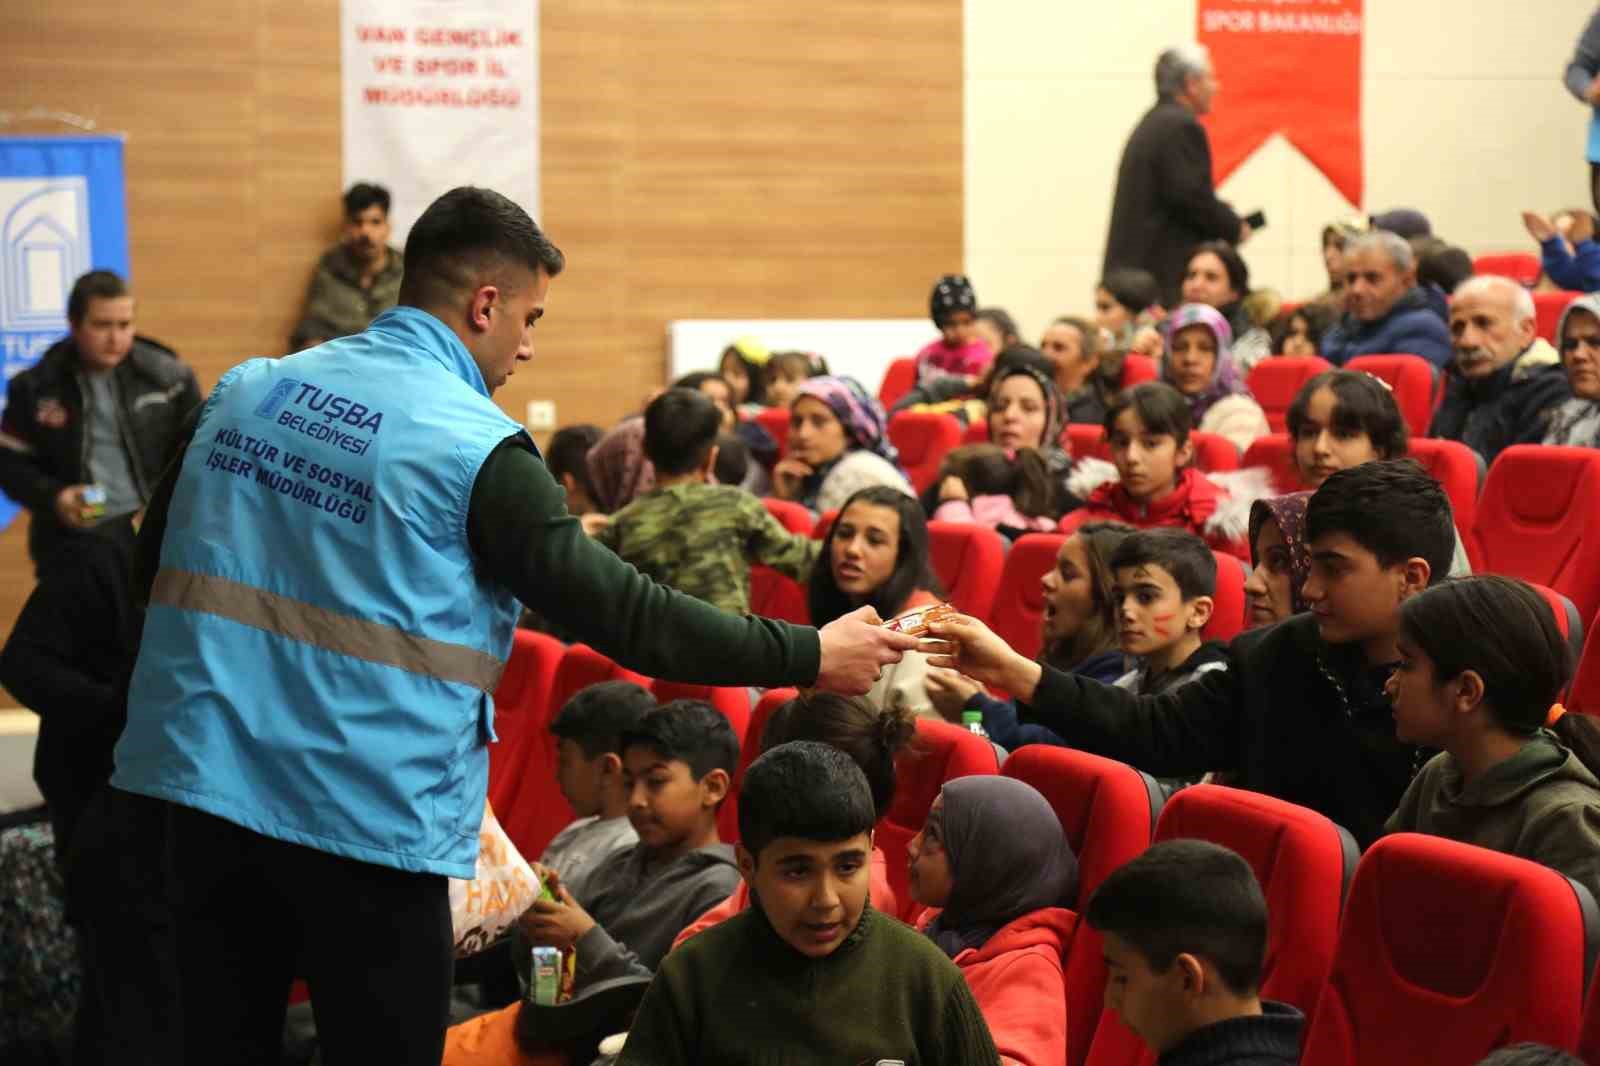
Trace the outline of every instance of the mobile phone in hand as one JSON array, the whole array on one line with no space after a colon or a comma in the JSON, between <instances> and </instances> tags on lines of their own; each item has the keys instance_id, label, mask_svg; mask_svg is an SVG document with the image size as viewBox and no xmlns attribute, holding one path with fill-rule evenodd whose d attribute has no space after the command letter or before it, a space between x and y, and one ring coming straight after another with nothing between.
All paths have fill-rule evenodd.
<instances>
[{"instance_id":1,"label":"mobile phone in hand","mask_svg":"<svg viewBox=\"0 0 1600 1066\"><path fill-rule=\"evenodd\" d=\"M1266 216L1263 211L1258 210L1243 219L1244 223L1250 226L1252 231L1258 231L1264 228L1267 224Z\"/></svg>"}]
</instances>

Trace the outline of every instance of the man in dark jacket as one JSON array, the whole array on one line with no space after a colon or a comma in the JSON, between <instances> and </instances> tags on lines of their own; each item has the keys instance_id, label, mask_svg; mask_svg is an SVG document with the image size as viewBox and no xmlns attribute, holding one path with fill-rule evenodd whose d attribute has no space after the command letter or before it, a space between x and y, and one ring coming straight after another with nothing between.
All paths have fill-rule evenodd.
<instances>
[{"instance_id":1,"label":"man in dark jacket","mask_svg":"<svg viewBox=\"0 0 1600 1066\"><path fill-rule=\"evenodd\" d=\"M1445 396L1430 425L1429 436L1460 441L1478 453L1490 465L1501 451L1512 444L1541 442L1547 427L1546 413L1571 397L1569 381L1554 348L1537 334L1534 303L1526 289L1508 278L1486 275L1469 279L1456 290L1451 307L1451 328L1455 349L1455 362L1449 373Z\"/></svg>"},{"instance_id":2,"label":"man in dark jacket","mask_svg":"<svg viewBox=\"0 0 1600 1066\"><path fill-rule=\"evenodd\" d=\"M32 512L28 548L38 570L42 571L52 554L100 525L131 514L148 502L168 457L173 454L183 420L203 400L194 375L169 348L134 334L134 300L120 276L108 271L93 271L76 280L67 305L71 335L49 348L37 365L10 380L0 429L0 489ZM84 497L88 488L105 493L99 503Z\"/></svg>"},{"instance_id":3,"label":"man in dark jacket","mask_svg":"<svg viewBox=\"0 0 1600 1066\"><path fill-rule=\"evenodd\" d=\"M960 644L959 654L930 660L1017 694L1023 719L1044 724L1074 747L1131 763L1155 776L1180 777L1215 770L1233 772L1237 785L1315 809L1348 829L1364 847L1378 837L1420 763L1419 750L1397 740L1383 685L1396 661L1400 603L1447 574L1455 545L1449 501L1438 484L1412 460L1371 462L1335 473L1313 496L1306 516L1313 566L1303 591L1312 611L1238 636L1230 645L1234 665L1158 695L1142 696L1041 665L1010 650L983 625L967 618L933 624L933 634Z\"/></svg>"},{"instance_id":4,"label":"man in dark jacket","mask_svg":"<svg viewBox=\"0 0 1600 1066\"><path fill-rule=\"evenodd\" d=\"M1356 238L1346 247L1343 263L1345 278L1345 313L1324 335L1320 347L1323 357L1340 367L1355 356L1374 354L1416 354L1441 370L1448 365L1452 354L1449 330L1416 282L1415 255L1409 242L1392 232L1378 231Z\"/></svg>"},{"instance_id":5,"label":"man in dark jacket","mask_svg":"<svg viewBox=\"0 0 1600 1066\"><path fill-rule=\"evenodd\" d=\"M1183 274L1192 248L1206 240L1244 241L1251 230L1215 193L1208 136L1196 117L1208 113L1217 87L1205 48L1191 45L1168 49L1158 58L1154 75L1159 99L1131 134L1121 158L1102 275L1118 268L1147 269L1159 282L1164 304L1176 307Z\"/></svg>"}]
</instances>

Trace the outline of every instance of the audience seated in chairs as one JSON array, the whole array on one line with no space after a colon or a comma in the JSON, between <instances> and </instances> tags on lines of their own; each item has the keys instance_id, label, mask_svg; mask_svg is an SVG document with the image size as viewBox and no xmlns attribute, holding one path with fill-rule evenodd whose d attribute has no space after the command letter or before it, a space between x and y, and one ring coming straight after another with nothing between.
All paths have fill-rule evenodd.
<instances>
[{"instance_id":1,"label":"audience seated in chairs","mask_svg":"<svg viewBox=\"0 0 1600 1066\"><path fill-rule=\"evenodd\" d=\"M1559 320L1556 344L1562 365L1566 373L1571 397L1548 410L1542 444L1600 448L1600 295L1585 295L1568 306Z\"/></svg>"},{"instance_id":2,"label":"audience seated in chairs","mask_svg":"<svg viewBox=\"0 0 1600 1066\"><path fill-rule=\"evenodd\" d=\"M1450 362L1452 353L1449 329L1416 283L1414 253L1409 243L1401 236L1383 230L1351 239L1343 252L1344 288L1344 312L1322 337L1321 355L1337 366L1358 355L1401 353L1418 355L1443 370Z\"/></svg>"}]
</instances>

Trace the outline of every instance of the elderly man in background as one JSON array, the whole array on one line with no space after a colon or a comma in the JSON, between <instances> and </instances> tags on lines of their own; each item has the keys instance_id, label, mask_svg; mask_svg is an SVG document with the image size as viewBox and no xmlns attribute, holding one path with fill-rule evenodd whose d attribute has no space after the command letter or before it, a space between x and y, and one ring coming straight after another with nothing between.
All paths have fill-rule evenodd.
<instances>
[{"instance_id":1,"label":"elderly man in background","mask_svg":"<svg viewBox=\"0 0 1600 1066\"><path fill-rule=\"evenodd\" d=\"M1417 355L1442 369L1449 365L1452 353L1449 329L1430 305L1427 295L1416 285L1416 258L1409 242L1393 232L1379 231L1358 237L1348 243L1343 256L1345 312L1322 337L1322 356L1338 366L1359 355L1405 353Z\"/></svg>"},{"instance_id":2,"label":"elderly man in background","mask_svg":"<svg viewBox=\"0 0 1600 1066\"><path fill-rule=\"evenodd\" d=\"M1430 426L1429 436L1461 441L1491 464L1502 449L1517 443L1538 443L1544 435L1550 412L1570 398L1571 390L1557 351L1536 334L1535 306L1527 290L1508 278L1487 275L1470 278L1457 289L1452 300L1450 329L1456 358L1449 374L1446 395Z\"/></svg>"},{"instance_id":3,"label":"elderly man in background","mask_svg":"<svg viewBox=\"0 0 1600 1066\"><path fill-rule=\"evenodd\" d=\"M1209 140L1197 117L1209 113L1218 87L1207 51L1199 45L1183 45L1163 51L1155 66L1157 101L1128 138L1120 164L1102 275L1122 267L1147 270L1158 280L1165 306L1176 307L1186 262L1193 247L1206 240L1245 241L1251 230L1214 191Z\"/></svg>"}]
</instances>

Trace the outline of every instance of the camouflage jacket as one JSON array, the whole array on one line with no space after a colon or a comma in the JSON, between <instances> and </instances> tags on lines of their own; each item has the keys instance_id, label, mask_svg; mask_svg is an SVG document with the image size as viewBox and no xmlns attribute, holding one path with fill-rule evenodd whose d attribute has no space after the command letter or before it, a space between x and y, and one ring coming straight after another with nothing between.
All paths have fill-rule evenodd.
<instances>
[{"instance_id":1,"label":"camouflage jacket","mask_svg":"<svg viewBox=\"0 0 1600 1066\"><path fill-rule=\"evenodd\" d=\"M749 610L750 565L759 562L799 581L806 581L820 549L820 543L803 534L790 533L753 495L733 486L686 483L652 490L612 516L611 522L596 538L652 579L729 611L741 613Z\"/></svg>"},{"instance_id":2,"label":"camouflage jacket","mask_svg":"<svg viewBox=\"0 0 1600 1066\"><path fill-rule=\"evenodd\" d=\"M361 268L342 244L335 246L322 256L310 285L304 312L291 337L290 348L295 350L327 340L360 332L379 314L396 305L403 272L403 256L400 250L389 246L386 266L375 277L370 289L361 286Z\"/></svg>"}]
</instances>

